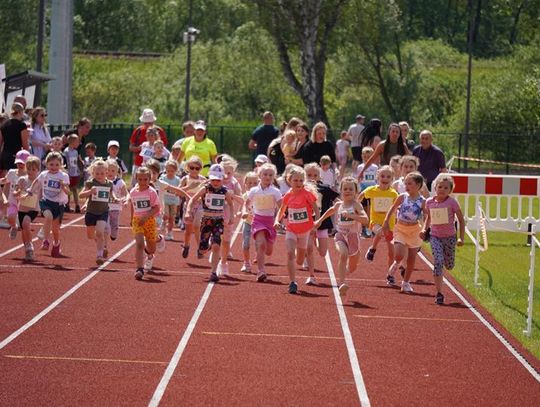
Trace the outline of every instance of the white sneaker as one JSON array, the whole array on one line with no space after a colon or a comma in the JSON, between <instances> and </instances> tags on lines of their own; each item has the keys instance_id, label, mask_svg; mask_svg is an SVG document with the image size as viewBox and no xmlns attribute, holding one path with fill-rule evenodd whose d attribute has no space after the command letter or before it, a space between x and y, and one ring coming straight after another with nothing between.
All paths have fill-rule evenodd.
<instances>
[{"instance_id":1,"label":"white sneaker","mask_svg":"<svg viewBox=\"0 0 540 407\"><path fill-rule=\"evenodd\" d=\"M341 297L345 297L349 288L349 286L345 283L344 283L340 285L338 289Z\"/></svg>"},{"instance_id":2,"label":"white sneaker","mask_svg":"<svg viewBox=\"0 0 540 407\"><path fill-rule=\"evenodd\" d=\"M38 232L37 235L37 237L41 240L43 240L45 236L43 227L41 227Z\"/></svg>"},{"instance_id":3,"label":"white sneaker","mask_svg":"<svg viewBox=\"0 0 540 407\"><path fill-rule=\"evenodd\" d=\"M415 291L413 289L409 282L403 281L402 280L401 292L406 293L411 293Z\"/></svg>"},{"instance_id":4,"label":"white sneaker","mask_svg":"<svg viewBox=\"0 0 540 407\"><path fill-rule=\"evenodd\" d=\"M307 285L316 285L316 281L315 277L310 277L312 276L308 277L305 283Z\"/></svg>"},{"instance_id":5,"label":"white sneaker","mask_svg":"<svg viewBox=\"0 0 540 407\"><path fill-rule=\"evenodd\" d=\"M213 254L211 250L209 254L208 261L210 263L212 263L212 258Z\"/></svg>"},{"instance_id":6,"label":"white sneaker","mask_svg":"<svg viewBox=\"0 0 540 407\"><path fill-rule=\"evenodd\" d=\"M173 240L173 236L172 232L168 232L165 237L166 242L167 241L171 241Z\"/></svg>"},{"instance_id":7,"label":"white sneaker","mask_svg":"<svg viewBox=\"0 0 540 407\"><path fill-rule=\"evenodd\" d=\"M220 262L217 267L217 275L220 276L229 276L229 272L228 265L227 263L222 263Z\"/></svg>"},{"instance_id":8,"label":"white sneaker","mask_svg":"<svg viewBox=\"0 0 540 407\"><path fill-rule=\"evenodd\" d=\"M160 238L157 242L156 246L156 250L160 253L164 252L165 248L165 237L164 239L163 235L159 235L159 239Z\"/></svg>"},{"instance_id":9,"label":"white sneaker","mask_svg":"<svg viewBox=\"0 0 540 407\"><path fill-rule=\"evenodd\" d=\"M240 270L242 272L246 273L250 273L251 271L251 265L248 263L244 263Z\"/></svg>"},{"instance_id":10,"label":"white sneaker","mask_svg":"<svg viewBox=\"0 0 540 407\"><path fill-rule=\"evenodd\" d=\"M155 258L155 256L151 256L153 257L147 257L144 263L144 269L145 271L149 271L152 270L153 264L153 262Z\"/></svg>"},{"instance_id":11,"label":"white sneaker","mask_svg":"<svg viewBox=\"0 0 540 407\"><path fill-rule=\"evenodd\" d=\"M229 252L227 256L227 259L230 260L234 260L234 258L232 254L232 252Z\"/></svg>"},{"instance_id":12,"label":"white sneaker","mask_svg":"<svg viewBox=\"0 0 540 407\"><path fill-rule=\"evenodd\" d=\"M303 269L307 270L309 267L307 259L304 259L303 264Z\"/></svg>"}]
</instances>

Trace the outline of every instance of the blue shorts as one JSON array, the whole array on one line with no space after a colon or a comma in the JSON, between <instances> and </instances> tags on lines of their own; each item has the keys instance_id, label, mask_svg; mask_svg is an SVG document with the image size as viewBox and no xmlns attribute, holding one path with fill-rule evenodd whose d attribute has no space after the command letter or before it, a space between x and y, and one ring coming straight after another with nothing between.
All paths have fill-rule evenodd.
<instances>
[{"instance_id":1,"label":"blue shorts","mask_svg":"<svg viewBox=\"0 0 540 407\"><path fill-rule=\"evenodd\" d=\"M102 221L106 223L108 222L109 215L108 211L98 215L86 212L85 217L85 225L88 226L96 226L96 225L98 221Z\"/></svg>"},{"instance_id":2,"label":"blue shorts","mask_svg":"<svg viewBox=\"0 0 540 407\"><path fill-rule=\"evenodd\" d=\"M45 199L46 200L40 200L39 203L41 211L44 212L48 209L50 211L53 217L53 219L58 219L61 221L63 217L64 211L64 204L63 204Z\"/></svg>"}]
</instances>

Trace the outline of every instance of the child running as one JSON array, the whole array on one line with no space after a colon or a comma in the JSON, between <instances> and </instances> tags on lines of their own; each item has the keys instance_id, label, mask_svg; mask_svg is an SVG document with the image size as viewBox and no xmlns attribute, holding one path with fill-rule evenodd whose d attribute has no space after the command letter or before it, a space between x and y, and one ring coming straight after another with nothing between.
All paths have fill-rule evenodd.
<instances>
[{"instance_id":1,"label":"child running","mask_svg":"<svg viewBox=\"0 0 540 407\"><path fill-rule=\"evenodd\" d=\"M69 188L71 193L68 197L68 201L65 207L65 212L71 212L70 203L70 195L72 195L75 206L75 212L80 214L81 210L80 207L78 189L81 176L82 162L78 150L80 143L79 137L75 134L70 134L67 138L68 145L65 149L63 153L66 164L69 177Z\"/></svg>"},{"instance_id":2,"label":"child running","mask_svg":"<svg viewBox=\"0 0 540 407\"><path fill-rule=\"evenodd\" d=\"M398 268L406 253L408 254L406 268L401 287L401 291L405 293L411 293L414 291L410 284L410 280L413 270L418 250L422 244L422 240L420 236L421 228L421 220L425 207L426 199L419 193L424 182L422 175L417 172L412 172L404 178L406 192L398 197L386 215L382 230L386 232L390 231L389 222L397 208L397 221L394 230L394 241L395 251L394 261L388 270L387 281L388 285L395 286L395 275Z\"/></svg>"},{"instance_id":3,"label":"child running","mask_svg":"<svg viewBox=\"0 0 540 407\"><path fill-rule=\"evenodd\" d=\"M39 201L36 195L22 197L30 187L39 174L41 167L41 162L39 158L34 156L29 156L26 160L26 176L19 178L14 195L19 199L18 204L18 216L19 224L22 230L21 234L23 243L25 250L25 261L33 261L34 257L34 248L32 242L31 222L37 217L39 210ZM17 154L21 153L21 149Z\"/></svg>"},{"instance_id":4,"label":"child running","mask_svg":"<svg viewBox=\"0 0 540 407\"><path fill-rule=\"evenodd\" d=\"M173 230L177 208L180 203L180 198L175 194L165 192L163 197L164 201L163 210L163 223L162 230L167 230L165 237L165 240L169 241L173 240ZM165 172L160 176L159 180L173 187L179 187L181 180L176 174L178 170L178 162L169 160L165 164Z\"/></svg>"},{"instance_id":5,"label":"child running","mask_svg":"<svg viewBox=\"0 0 540 407\"><path fill-rule=\"evenodd\" d=\"M61 170L63 162L62 155L58 152L50 152L45 159L47 169L41 173L34 181L29 192L30 195L34 194L41 190L40 208L44 217L44 239L41 248L43 250L48 250L50 246L48 239L49 233L52 228L53 240L53 245L51 251L51 257L61 257L60 240L60 225L64 212L64 208L68 201L69 187L69 175Z\"/></svg>"},{"instance_id":6,"label":"child running","mask_svg":"<svg viewBox=\"0 0 540 407\"><path fill-rule=\"evenodd\" d=\"M107 159L107 179L113 184L112 191L115 197L119 198L119 202L115 201L109 202L109 212L108 223L106 231L106 235L113 241L117 239L119 230L119 219L123 206L128 200L128 193L126 184L121 177L122 173L122 168L118 165L118 161L114 159ZM107 243L105 243L104 253L107 249Z\"/></svg>"},{"instance_id":7,"label":"child running","mask_svg":"<svg viewBox=\"0 0 540 407\"><path fill-rule=\"evenodd\" d=\"M251 271L251 259L250 255L251 237L251 230L253 219L252 205L247 206L246 202L248 198L248 194L250 190L258 185L259 179L257 174L254 170L246 174L244 178L244 195L243 193L244 204L242 210L241 217L243 220L243 264L240 270L241 272L250 273Z\"/></svg>"},{"instance_id":8,"label":"child running","mask_svg":"<svg viewBox=\"0 0 540 407\"><path fill-rule=\"evenodd\" d=\"M332 215L336 214L336 227L335 244L340 256L338 262L338 285L340 296L345 297L349 287L345 280L346 269L350 275L355 271L358 263L360 246L359 241L359 229L358 224L368 225L369 220L361 205L354 199L358 193L357 181L352 177L344 177L340 184L341 201L337 202L333 207L329 208L315 224L316 228Z\"/></svg>"},{"instance_id":9,"label":"child running","mask_svg":"<svg viewBox=\"0 0 540 407\"><path fill-rule=\"evenodd\" d=\"M219 164L214 164L210 167L209 174L209 182L202 187L190 200L187 209L186 218L191 221L194 206L202 200L202 217L201 221L199 250L202 254L211 249L211 269L210 282L218 282L217 267L220 260L220 248L224 226L224 212L225 202L229 207L232 213L234 213L234 208L232 194L223 184L224 172L223 167ZM228 221L232 224L233 220L233 216L231 216Z\"/></svg>"},{"instance_id":10,"label":"child running","mask_svg":"<svg viewBox=\"0 0 540 407\"><path fill-rule=\"evenodd\" d=\"M27 174L25 162L31 154L25 150L21 150L16 153L15 160L16 168L10 169L7 173L5 178L0 181L4 185L4 189L3 193L7 196L7 215L8 223L10 227L9 232L9 236L12 240L16 239L17 233L18 202L15 193L19 180Z\"/></svg>"},{"instance_id":11,"label":"child running","mask_svg":"<svg viewBox=\"0 0 540 407\"><path fill-rule=\"evenodd\" d=\"M131 224L136 243L136 251L135 255L136 265L135 280L143 280L145 270L150 271L153 264L153 257L156 250L156 242L159 237L156 220L156 216L160 211L160 203L158 195L155 189L150 186L151 178L151 174L149 169L143 166L138 168L135 174L136 180L136 185L131 189L129 199L131 203ZM144 259L145 251L147 254L147 260Z\"/></svg>"},{"instance_id":12,"label":"child running","mask_svg":"<svg viewBox=\"0 0 540 407\"><path fill-rule=\"evenodd\" d=\"M348 135L347 131L342 131L340 134L340 139L336 143L335 153L336 155L336 159L338 163L338 168L340 176L343 177L345 174L348 158L350 143L348 139Z\"/></svg>"},{"instance_id":13,"label":"child running","mask_svg":"<svg viewBox=\"0 0 540 407\"><path fill-rule=\"evenodd\" d=\"M419 161L418 157L411 155L406 155L401 157L399 165L399 169L400 177L392 183L392 187L400 194L405 193L405 185L404 180L407 175L412 172L418 171ZM422 196L427 199L430 195L426 185L424 184L420 192L421 192Z\"/></svg>"},{"instance_id":14,"label":"child running","mask_svg":"<svg viewBox=\"0 0 540 407\"><path fill-rule=\"evenodd\" d=\"M88 198L85 216L85 222L88 239L96 241L96 264L99 266L103 264L106 256L104 252L105 244L105 235L109 214L109 202L116 200L112 193L113 183L107 179L107 172L108 170L107 163L101 159L97 159L91 165L89 169L91 176L90 180L86 181L84 188L79 195L83 199Z\"/></svg>"},{"instance_id":15,"label":"child running","mask_svg":"<svg viewBox=\"0 0 540 407\"><path fill-rule=\"evenodd\" d=\"M378 245L383 237L383 233L382 226L384 222L386 214L391 207L399 194L390 186L393 180L393 172L390 166L385 165L379 168L377 172L376 179L377 185L369 187L360 194L359 199L360 203L364 198L370 199L370 229L374 236L373 243L369 248L365 255L366 260L373 261ZM389 217L388 227L389 231L384 236L387 245L388 253L388 268L394 260L394 254L391 235L395 221L395 216Z\"/></svg>"},{"instance_id":16,"label":"child running","mask_svg":"<svg viewBox=\"0 0 540 407\"><path fill-rule=\"evenodd\" d=\"M436 195L427 199L426 204L427 213L425 225L421 233L422 240L426 237L427 230L431 227L430 240L434 262L434 266L433 270L435 285L437 290L435 303L440 305L444 304L444 296L442 292L443 274L444 268L450 271L454 267L456 244L461 247L464 241L465 225L464 218L459 204L453 197L449 196L452 192L454 187L454 182L452 177L447 174L442 173L437 176L433 183L433 189ZM454 223L456 216L459 222L459 237L456 242L456 231Z\"/></svg>"},{"instance_id":17,"label":"child running","mask_svg":"<svg viewBox=\"0 0 540 407\"><path fill-rule=\"evenodd\" d=\"M281 203L281 194L278 188L273 185L277 170L273 164L265 163L259 169L259 185L250 189L247 195L247 199L245 205L247 208L252 207L253 215L253 219L251 227L251 234L255 240L257 256L257 264L258 270L256 278L258 282L262 282L266 281L267 277L265 270L265 256L270 256L273 251L273 246L277 235L273 224L276 211Z\"/></svg>"},{"instance_id":18,"label":"child running","mask_svg":"<svg viewBox=\"0 0 540 407\"><path fill-rule=\"evenodd\" d=\"M356 170L357 177L359 185L360 192L362 192L369 187L376 185L376 178L378 167L376 164L371 164L369 167L365 168L365 164L370 158L374 151L372 147L367 146L362 148L361 158L363 162L359 164ZM366 238L372 237L368 227L362 226L362 236ZM369 199L363 199L361 203L365 211L369 212L370 203ZM360 178L359 174L363 174Z\"/></svg>"},{"instance_id":19,"label":"child running","mask_svg":"<svg viewBox=\"0 0 540 407\"><path fill-rule=\"evenodd\" d=\"M288 290L290 294L296 294L298 289L295 276L295 252L296 254L296 264L302 265L306 254L309 234L313 228L314 220L319 218L315 193L306 189L305 182L306 175L304 169L295 165L290 170L288 177L288 181L291 186L291 190L284 195L282 204L276 217L274 224L275 229L280 228L280 223L284 216L287 210L288 213L285 238L287 250L287 267L290 281Z\"/></svg>"}]
</instances>

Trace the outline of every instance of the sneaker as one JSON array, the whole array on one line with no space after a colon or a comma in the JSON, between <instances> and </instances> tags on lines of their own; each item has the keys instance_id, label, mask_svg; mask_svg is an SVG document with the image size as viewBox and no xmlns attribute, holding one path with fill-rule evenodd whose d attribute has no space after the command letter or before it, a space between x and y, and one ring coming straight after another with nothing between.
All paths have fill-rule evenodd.
<instances>
[{"instance_id":1,"label":"sneaker","mask_svg":"<svg viewBox=\"0 0 540 407\"><path fill-rule=\"evenodd\" d=\"M214 282L215 283L219 281L219 279L218 275L214 272L212 272L210 276L210 282Z\"/></svg>"},{"instance_id":2,"label":"sneaker","mask_svg":"<svg viewBox=\"0 0 540 407\"><path fill-rule=\"evenodd\" d=\"M229 276L229 272L228 265L227 263L222 263L220 262L217 267L217 275L220 276Z\"/></svg>"},{"instance_id":3,"label":"sneaker","mask_svg":"<svg viewBox=\"0 0 540 407\"><path fill-rule=\"evenodd\" d=\"M386 279L388 287L389 286L395 286L396 284L395 285L395 280L394 276L390 275L387 275Z\"/></svg>"},{"instance_id":4,"label":"sneaker","mask_svg":"<svg viewBox=\"0 0 540 407\"><path fill-rule=\"evenodd\" d=\"M189 248L191 247L187 246L184 246L182 252L182 256L183 258L187 258L189 254ZM199 251L198 254L199 256Z\"/></svg>"},{"instance_id":5,"label":"sneaker","mask_svg":"<svg viewBox=\"0 0 540 407\"><path fill-rule=\"evenodd\" d=\"M307 278L305 284L308 285L316 285L316 281L315 277L310 276L310 277Z\"/></svg>"},{"instance_id":6,"label":"sneaker","mask_svg":"<svg viewBox=\"0 0 540 407\"><path fill-rule=\"evenodd\" d=\"M105 248L103 250L103 258L108 258L108 250L109 249Z\"/></svg>"},{"instance_id":7,"label":"sneaker","mask_svg":"<svg viewBox=\"0 0 540 407\"><path fill-rule=\"evenodd\" d=\"M44 239L40 248L40 250L46 250L48 251L50 247L50 244L48 240L46 238L45 241Z\"/></svg>"},{"instance_id":8,"label":"sneaker","mask_svg":"<svg viewBox=\"0 0 540 407\"><path fill-rule=\"evenodd\" d=\"M302 267L304 270L308 270L309 268L308 264L307 259L304 259L302 266Z\"/></svg>"},{"instance_id":9,"label":"sneaker","mask_svg":"<svg viewBox=\"0 0 540 407\"><path fill-rule=\"evenodd\" d=\"M38 232L37 235L38 239L43 240L45 236L44 234L44 230L43 227L41 227Z\"/></svg>"},{"instance_id":10,"label":"sneaker","mask_svg":"<svg viewBox=\"0 0 540 407\"><path fill-rule=\"evenodd\" d=\"M61 253L60 247L60 243L59 243L56 245L53 244L53 246L51 250L51 256L56 258L59 257L60 257Z\"/></svg>"},{"instance_id":11,"label":"sneaker","mask_svg":"<svg viewBox=\"0 0 540 407\"><path fill-rule=\"evenodd\" d=\"M158 240L156 245L156 249L158 253L161 253L165 251L165 240L163 236L164 235L159 235L159 240Z\"/></svg>"},{"instance_id":12,"label":"sneaker","mask_svg":"<svg viewBox=\"0 0 540 407\"><path fill-rule=\"evenodd\" d=\"M211 250L208 258L208 262L211 263L212 263L213 252L212 254Z\"/></svg>"},{"instance_id":13,"label":"sneaker","mask_svg":"<svg viewBox=\"0 0 540 407\"><path fill-rule=\"evenodd\" d=\"M266 273L262 270L259 270L257 274L256 281L259 282L265 282L267 278L267 277Z\"/></svg>"},{"instance_id":14,"label":"sneaker","mask_svg":"<svg viewBox=\"0 0 540 407\"><path fill-rule=\"evenodd\" d=\"M165 237L166 242L167 241L171 241L173 240L173 236L172 232L168 232Z\"/></svg>"},{"instance_id":15,"label":"sneaker","mask_svg":"<svg viewBox=\"0 0 540 407\"><path fill-rule=\"evenodd\" d=\"M81 210L79 205L76 205L75 208L75 213L81 213Z\"/></svg>"},{"instance_id":16,"label":"sneaker","mask_svg":"<svg viewBox=\"0 0 540 407\"><path fill-rule=\"evenodd\" d=\"M104 263L105 262L103 257L101 256L97 256L96 260L96 264L99 266L103 265Z\"/></svg>"},{"instance_id":17,"label":"sneaker","mask_svg":"<svg viewBox=\"0 0 540 407\"><path fill-rule=\"evenodd\" d=\"M398 263L394 262L391 266L388 271L388 275L393 276L395 276L397 270L399 265Z\"/></svg>"},{"instance_id":18,"label":"sneaker","mask_svg":"<svg viewBox=\"0 0 540 407\"><path fill-rule=\"evenodd\" d=\"M370 247L366 253L365 255L365 259L369 261L373 261L375 255L376 249Z\"/></svg>"},{"instance_id":19,"label":"sneaker","mask_svg":"<svg viewBox=\"0 0 540 407\"><path fill-rule=\"evenodd\" d=\"M11 240L15 240L17 236L17 228L15 227L11 227L9 231L9 236Z\"/></svg>"},{"instance_id":20,"label":"sneaker","mask_svg":"<svg viewBox=\"0 0 540 407\"><path fill-rule=\"evenodd\" d=\"M345 283L344 283L340 285L338 289L341 297L345 297L349 288L349 286Z\"/></svg>"},{"instance_id":21,"label":"sneaker","mask_svg":"<svg viewBox=\"0 0 540 407\"><path fill-rule=\"evenodd\" d=\"M34 251L32 247L27 247L25 250L25 256L24 260L27 261L33 261L34 255Z\"/></svg>"},{"instance_id":22,"label":"sneaker","mask_svg":"<svg viewBox=\"0 0 540 407\"><path fill-rule=\"evenodd\" d=\"M403 281L401 287L401 292L406 293L410 293L414 292L414 291L412 287L409 282Z\"/></svg>"},{"instance_id":23,"label":"sneaker","mask_svg":"<svg viewBox=\"0 0 540 407\"><path fill-rule=\"evenodd\" d=\"M250 263L244 263L240 270L242 272L247 273L251 273L251 267Z\"/></svg>"},{"instance_id":24,"label":"sneaker","mask_svg":"<svg viewBox=\"0 0 540 407\"><path fill-rule=\"evenodd\" d=\"M204 256L204 254L199 250L197 250L197 257L198 259L202 259Z\"/></svg>"},{"instance_id":25,"label":"sneaker","mask_svg":"<svg viewBox=\"0 0 540 407\"><path fill-rule=\"evenodd\" d=\"M144 275L144 269L140 268L139 267L136 271L134 276L136 280L142 280Z\"/></svg>"},{"instance_id":26,"label":"sneaker","mask_svg":"<svg viewBox=\"0 0 540 407\"><path fill-rule=\"evenodd\" d=\"M231 252L229 252L227 256L227 260L234 260L234 258Z\"/></svg>"},{"instance_id":27,"label":"sneaker","mask_svg":"<svg viewBox=\"0 0 540 407\"><path fill-rule=\"evenodd\" d=\"M443 305L444 303L444 295L442 293L438 292L436 295L435 303L439 305Z\"/></svg>"},{"instance_id":28,"label":"sneaker","mask_svg":"<svg viewBox=\"0 0 540 407\"><path fill-rule=\"evenodd\" d=\"M151 271L153 266L153 262L155 257L153 256L151 257L147 257L144 263L144 270L149 271Z\"/></svg>"},{"instance_id":29,"label":"sneaker","mask_svg":"<svg viewBox=\"0 0 540 407\"><path fill-rule=\"evenodd\" d=\"M293 281L289 283L288 292L291 294L296 294L298 289L297 284L297 283Z\"/></svg>"},{"instance_id":30,"label":"sneaker","mask_svg":"<svg viewBox=\"0 0 540 407\"><path fill-rule=\"evenodd\" d=\"M399 269L401 277L404 278L405 272L406 271L405 267L401 265L400 267L399 265Z\"/></svg>"},{"instance_id":31,"label":"sneaker","mask_svg":"<svg viewBox=\"0 0 540 407\"><path fill-rule=\"evenodd\" d=\"M65 205L64 207L64 211L65 213L69 213L73 212L70 207L69 205Z\"/></svg>"}]
</instances>

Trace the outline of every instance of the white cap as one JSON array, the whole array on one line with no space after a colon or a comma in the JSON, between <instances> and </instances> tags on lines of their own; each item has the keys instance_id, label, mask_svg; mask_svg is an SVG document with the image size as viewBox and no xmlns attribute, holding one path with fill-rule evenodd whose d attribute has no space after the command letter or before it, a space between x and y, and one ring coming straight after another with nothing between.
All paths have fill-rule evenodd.
<instances>
[{"instance_id":1,"label":"white cap","mask_svg":"<svg viewBox=\"0 0 540 407\"><path fill-rule=\"evenodd\" d=\"M151 109L148 108L143 110L142 114L139 119L142 123L151 123L156 121L157 119L152 109Z\"/></svg>"},{"instance_id":2,"label":"white cap","mask_svg":"<svg viewBox=\"0 0 540 407\"><path fill-rule=\"evenodd\" d=\"M206 130L206 126L204 122L205 121L200 120L195 123L194 128L196 130L203 129L201 130Z\"/></svg>"},{"instance_id":3,"label":"white cap","mask_svg":"<svg viewBox=\"0 0 540 407\"><path fill-rule=\"evenodd\" d=\"M224 172L223 167L219 164L213 164L210 168L208 178L211 180L215 180L213 179L219 180L223 180L224 176Z\"/></svg>"},{"instance_id":4,"label":"white cap","mask_svg":"<svg viewBox=\"0 0 540 407\"><path fill-rule=\"evenodd\" d=\"M269 160L267 156L263 154L258 154L260 155L257 155L254 161L254 162L258 163L256 162L264 163L268 163Z\"/></svg>"},{"instance_id":5,"label":"white cap","mask_svg":"<svg viewBox=\"0 0 540 407\"><path fill-rule=\"evenodd\" d=\"M107 151L111 146L115 146L119 148L120 148L120 145L118 141L116 140L110 140L108 143L107 147Z\"/></svg>"}]
</instances>

